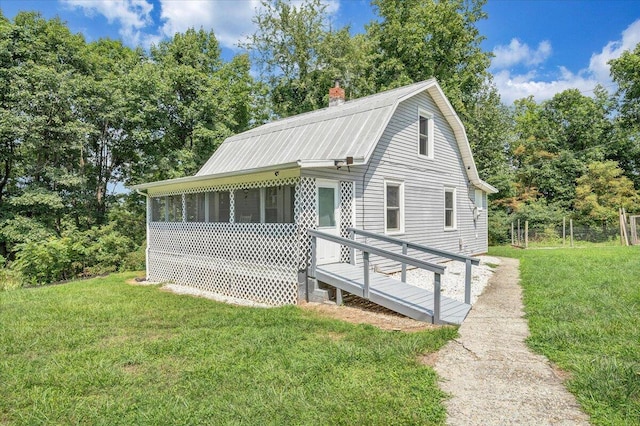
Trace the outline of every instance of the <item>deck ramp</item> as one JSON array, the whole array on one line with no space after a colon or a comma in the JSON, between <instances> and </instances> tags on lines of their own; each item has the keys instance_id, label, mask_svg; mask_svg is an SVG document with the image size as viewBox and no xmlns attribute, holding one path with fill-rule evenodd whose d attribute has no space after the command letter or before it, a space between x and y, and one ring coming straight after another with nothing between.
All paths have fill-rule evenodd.
<instances>
[{"instance_id":1,"label":"deck ramp","mask_svg":"<svg viewBox=\"0 0 640 426\"><path fill-rule=\"evenodd\" d=\"M433 292L404 283L399 280L391 278L386 275L370 271L370 284L368 300L379 305L419 321L433 322L433 315L434 297ZM364 272L362 267L344 263L331 263L333 264L317 265L316 270L316 276L317 280L360 297L364 297ZM443 296L441 302L440 321L444 323L458 325L462 323L471 309L471 305Z\"/></svg>"}]
</instances>

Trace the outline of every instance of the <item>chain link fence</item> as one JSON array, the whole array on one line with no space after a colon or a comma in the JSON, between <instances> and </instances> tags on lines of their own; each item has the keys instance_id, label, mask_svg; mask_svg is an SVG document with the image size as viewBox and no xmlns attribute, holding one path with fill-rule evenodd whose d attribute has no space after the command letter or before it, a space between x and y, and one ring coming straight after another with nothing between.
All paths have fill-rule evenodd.
<instances>
[{"instance_id":1,"label":"chain link fence","mask_svg":"<svg viewBox=\"0 0 640 426\"><path fill-rule=\"evenodd\" d=\"M534 247L572 247L578 245L587 245L591 244L604 245L615 245L626 244L623 232L627 233L627 240L631 244L640 244L640 236L636 235L634 240L633 231L640 229L640 222L637 222L637 226L631 226L631 223L627 224L626 228L622 233L619 226L605 225L597 226L576 222L566 218L563 222L554 224L536 223L525 221L514 221L511 225L510 236L512 245L525 248ZM630 221L638 220L639 216L631 216Z\"/></svg>"}]
</instances>

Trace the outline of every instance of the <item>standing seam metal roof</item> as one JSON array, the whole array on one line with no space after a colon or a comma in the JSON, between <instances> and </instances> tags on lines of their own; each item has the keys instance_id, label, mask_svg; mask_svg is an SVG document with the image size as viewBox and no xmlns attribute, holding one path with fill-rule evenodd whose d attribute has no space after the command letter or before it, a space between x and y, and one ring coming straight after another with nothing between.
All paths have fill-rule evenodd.
<instances>
[{"instance_id":1,"label":"standing seam metal roof","mask_svg":"<svg viewBox=\"0 0 640 426\"><path fill-rule=\"evenodd\" d=\"M224 142L196 175L208 175L240 170L264 167L293 162L318 161L330 161L338 159L344 159L348 156L364 161L379 139L399 100L412 93L418 93L435 83L434 79L346 102L344 104L298 115L260 126L256 128L228 138Z\"/></svg>"},{"instance_id":2,"label":"standing seam metal roof","mask_svg":"<svg viewBox=\"0 0 640 426\"><path fill-rule=\"evenodd\" d=\"M303 114L266 124L226 139L195 176L177 179L140 184L130 187L136 190L153 188L157 189L179 184L188 185L210 178L237 176L269 170L296 167L302 168L332 165L334 160L343 160L352 156L355 164L367 164L388 123L400 102L425 91L430 95L453 130L469 180L475 186L489 193L498 192L495 188L480 179L462 123L435 79L421 82L347 102L341 105Z\"/></svg>"}]
</instances>

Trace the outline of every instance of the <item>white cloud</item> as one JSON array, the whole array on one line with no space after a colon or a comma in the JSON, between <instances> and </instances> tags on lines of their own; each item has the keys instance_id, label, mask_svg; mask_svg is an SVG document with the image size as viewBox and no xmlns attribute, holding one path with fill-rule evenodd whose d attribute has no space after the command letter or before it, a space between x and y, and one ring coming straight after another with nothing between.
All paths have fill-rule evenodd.
<instances>
[{"instance_id":1,"label":"white cloud","mask_svg":"<svg viewBox=\"0 0 640 426\"><path fill-rule=\"evenodd\" d=\"M532 69L522 74L515 73L509 68L516 65L524 65L531 68L541 65L549 57L544 54L547 48L540 43L537 50L532 52L526 44L522 44L515 39L507 46L499 46L493 51L496 55L491 65L494 70L494 80L504 103L511 103L517 99L532 96L538 101L549 99L558 93L567 89L574 88L589 95L598 84L611 88L610 68L608 61L617 58L625 51L634 49L640 41L640 19L633 23L622 32L620 40L608 42L599 53L592 54L588 66L574 73L564 67L559 67L552 80L545 79L540 73ZM547 52L552 52L550 43Z\"/></svg>"},{"instance_id":2,"label":"white cloud","mask_svg":"<svg viewBox=\"0 0 640 426\"><path fill-rule=\"evenodd\" d=\"M235 1L167 0L160 0L162 25L161 32L163 36L171 37L177 32L183 32L192 27L197 29L201 27L207 30L213 30L221 46L233 49L237 47L239 41L243 41L256 30L255 25L252 21L257 9L261 7L261 0ZM326 2L328 14L335 14L339 9L339 0L331 0ZM293 7L299 7L303 2L299 0L291 1Z\"/></svg>"},{"instance_id":3,"label":"white cloud","mask_svg":"<svg viewBox=\"0 0 640 426\"><path fill-rule=\"evenodd\" d=\"M129 44L135 45L139 44L143 36L143 29L153 24L151 16L153 5L150 1L144 0L120 0L116 1L108 0L61 0L61 3L70 7L80 9L89 16L93 16L99 14L105 17L110 24L116 23L120 25L119 32L125 42Z\"/></svg>"},{"instance_id":4,"label":"white cloud","mask_svg":"<svg viewBox=\"0 0 640 426\"><path fill-rule=\"evenodd\" d=\"M605 81L609 81L610 77L610 67L607 62L621 56L622 52L626 51L633 50L640 41L640 19L633 23L623 31L621 40L609 42L600 53L592 55L590 60L589 69L598 79Z\"/></svg>"},{"instance_id":5,"label":"white cloud","mask_svg":"<svg viewBox=\"0 0 640 426\"><path fill-rule=\"evenodd\" d=\"M495 69L501 69L520 64L531 66L537 65L544 62L551 55L552 51L551 44L547 41L540 42L537 49L533 50L526 44L521 43L520 40L513 38L508 46L504 46L500 45L494 48L493 52L495 56L492 61L492 67Z\"/></svg>"},{"instance_id":6,"label":"white cloud","mask_svg":"<svg viewBox=\"0 0 640 426\"><path fill-rule=\"evenodd\" d=\"M221 46L235 48L239 40L243 39L255 30L252 21L256 8L260 6L260 0L240 1L195 1L185 0L181 1L169 0L160 0L161 8L161 18L164 22L161 28L162 36L171 37L177 32L183 32L192 27L197 29L201 27L207 30L213 30Z\"/></svg>"}]
</instances>

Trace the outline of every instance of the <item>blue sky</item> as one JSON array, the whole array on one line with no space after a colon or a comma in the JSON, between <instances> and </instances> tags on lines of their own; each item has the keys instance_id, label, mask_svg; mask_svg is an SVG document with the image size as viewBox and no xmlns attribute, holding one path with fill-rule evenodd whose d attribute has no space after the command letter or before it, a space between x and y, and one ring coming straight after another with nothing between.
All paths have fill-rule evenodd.
<instances>
[{"instance_id":1,"label":"blue sky","mask_svg":"<svg viewBox=\"0 0 640 426\"><path fill-rule=\"evenodd\" d=\"M531 95L540 101L568 88L576 88L588 95L599 82L611 91L615 89L609 77L608 60L618 57L622 51L633 49L640 40L640 1L618 0L601 1L595 0L536 1L526 0L489 0L484 9L490 17L478 25L481 34L486 37L482 48L495 54L491 70L504 102L510 103L515 99ZM89 41L103 37L120 38L130 46L149 45L190 27L213 29L221 44L227 57L233 56L238 41L254 30L251 18L261 1L257 0L0 0L0 8L5 16L13 18L19 10L38 10L46 17L58 16L66 21L73 32L82 32ZM368 0L327 0L336 25L350 24L354 32L361 32L374 15Z\"/></svg>"}]
</instances>

